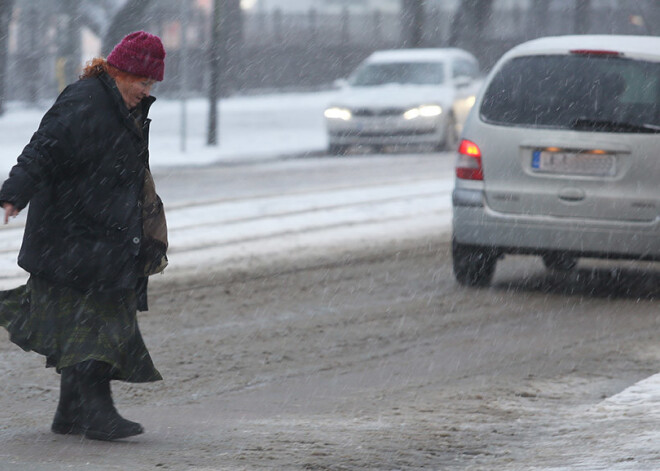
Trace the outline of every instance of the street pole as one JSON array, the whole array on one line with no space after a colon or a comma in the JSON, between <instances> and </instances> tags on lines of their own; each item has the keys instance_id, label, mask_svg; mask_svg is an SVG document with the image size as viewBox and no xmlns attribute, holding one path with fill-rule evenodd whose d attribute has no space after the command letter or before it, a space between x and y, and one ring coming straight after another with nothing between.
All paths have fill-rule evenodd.
<instances>
[{"instance_id":1,"label":"street pole","mask_svg":"<svg viewBox=\"0 0 660 471\"><path fill-rule=\"evenodd\" d=\"M209 117L208 138L207 145L217 146L219 141L218 136L218 127L219 123L218 108L220 78L221 54L222 48L220 32L221 16L221 2L224 0L214 0L210 44L209 48L210 54L210 58L209 103Z\"/></svg>"}]
</instances>

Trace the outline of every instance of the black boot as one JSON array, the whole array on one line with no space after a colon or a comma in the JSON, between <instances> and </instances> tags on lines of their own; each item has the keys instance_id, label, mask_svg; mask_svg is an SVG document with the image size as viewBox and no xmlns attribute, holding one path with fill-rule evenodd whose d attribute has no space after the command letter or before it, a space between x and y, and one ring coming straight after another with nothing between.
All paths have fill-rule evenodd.
<instances>
[{"instance_id":1,"label":"black boot","mask_svg":"<svg viewBox=\"0 0 660 471\"><path fill-rule=\"evenodd\" d=\"M76 367L68 367L61 370L60 391L60 395L57 408L51 428L52 432L59 434L80 434L82 431L80 424L80 398L76 371Z\"/></svg>"},{"instance_id":2,"label":"black boot","mask_svg":"<svg viewBox=\"0 0 660 471\"><path fill-rule=\"evenodd\" d=\"M110 390L111 367L107 363L91 360L76 365L80 387L82 416L81 427L85 437L98 440L113 440L141 434L144 430L140 424L125 419L121 417L114 406Z\"/></svg>"}]
</instances>

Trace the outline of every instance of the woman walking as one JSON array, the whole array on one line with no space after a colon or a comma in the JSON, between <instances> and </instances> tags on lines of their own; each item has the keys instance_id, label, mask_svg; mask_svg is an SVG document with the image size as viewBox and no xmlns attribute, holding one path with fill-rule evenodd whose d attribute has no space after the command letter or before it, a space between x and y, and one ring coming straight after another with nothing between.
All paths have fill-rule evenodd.
<instances>
[{"instance_id":1,"label":"woman walking","mask_svg":"<svg viewBox=\"0 0 660 471\"><path fill-rule=\"evenodd\" d=\"M138 327L136 310L147 310L147 277L163 269L166 264L167 235L162 203L156 193L149 169L148 145L149 109L155 98L150 96L151 86L163 79L165 51L159 37L140 31L127 35L105 59L97 58L88 64L78 81L68 86L44 116L38 129L19 157L0 191L5 223L30 203L18 264L30 274L26 285L0 293L0 324L9 331L11 341L27 351L31 350L46 356L46 366L54 367L61 376L60 398L51 429L57 434L82 434L90 439L113 440L144 433L141 425L122 418L114 407L109 381L148 382L163 379L153 364Z\"/></svg>"}]
</instances>

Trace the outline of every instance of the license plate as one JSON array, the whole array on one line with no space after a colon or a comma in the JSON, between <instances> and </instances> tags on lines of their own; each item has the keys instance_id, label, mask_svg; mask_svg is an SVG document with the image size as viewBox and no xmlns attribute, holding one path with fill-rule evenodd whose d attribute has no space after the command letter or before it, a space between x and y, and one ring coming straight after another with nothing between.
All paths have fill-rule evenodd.
<instances>
[{"instance_id":1,"label":"license plate","mask_svg":"<svg viewBox=\"0 0 660 471\"><path fill-rule=\"evenodd\" d=\"M533 171L543 173L595 176L614 176L616 172L616 160L614 155L608 154L598 154L567 152L555 152L538 150L534 150L532 156L531 167Z\"/></svg>"}]
</instances>

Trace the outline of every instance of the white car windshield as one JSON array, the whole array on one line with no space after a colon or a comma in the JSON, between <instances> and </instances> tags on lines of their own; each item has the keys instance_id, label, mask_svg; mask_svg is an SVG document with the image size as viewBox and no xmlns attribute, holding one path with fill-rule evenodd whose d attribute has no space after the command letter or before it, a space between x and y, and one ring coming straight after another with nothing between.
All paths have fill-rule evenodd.
<instances>
[{"instance_id":1,"label":"white car windshield","mask_svg":"<svg viewBox=\"0 0 660 471\"><path fill-rule=\"evenodd\" d=\"M660 63L615 57L583 55L548 55L516 58L505 64L492 81L486 92L480 113L486 121L500 124L562 128L607 132L660 132Z\"/></svg>"},{"instance_id":2,"label":"white car windshield","mask_svg":"<svg viewBox=\"0 0 660 471\"><path fill-rule=\"evenodd\" d=\"M396 84L433 85L438 85L444 83L444 71L442 63L432 62L427 63L421 62L396 62L392 63L372 63L364 65L356 70L349 80L349 84L353 86L375 86L395 83Z\"/></svg>"}]
</instances>

